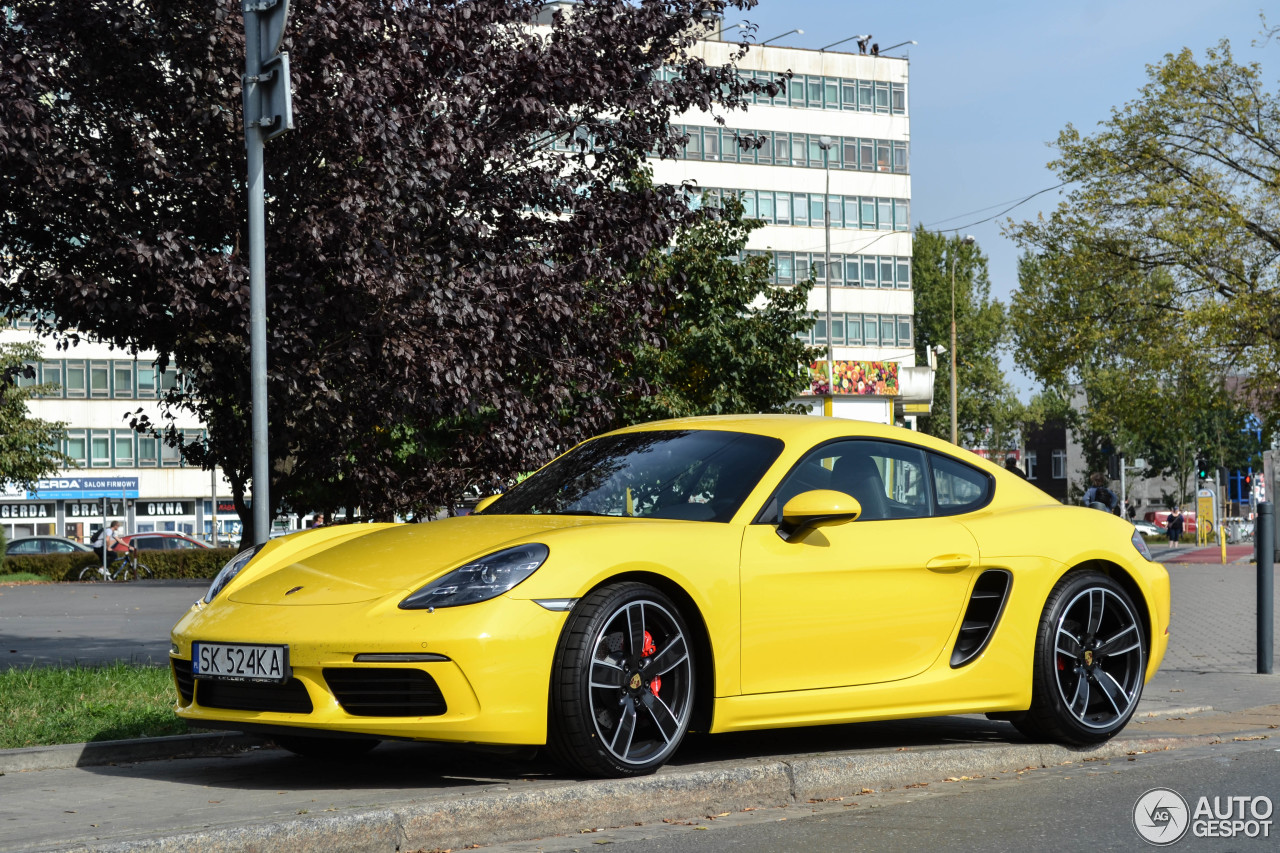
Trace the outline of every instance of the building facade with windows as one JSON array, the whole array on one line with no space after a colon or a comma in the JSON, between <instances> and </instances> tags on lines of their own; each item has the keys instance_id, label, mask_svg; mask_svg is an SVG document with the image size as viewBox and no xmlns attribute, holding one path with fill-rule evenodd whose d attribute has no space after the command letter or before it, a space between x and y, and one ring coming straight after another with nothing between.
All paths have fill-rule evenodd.
<instances>
[{"instance_id":1,"label":"building facade with windows","mask_svg":"<svg viewBox=\"0 0 1280 853\"><path fill-rule=\"evenodd\" d=\"M210 472L184 464L178 451L153 436L139 435L128 423L139 409L159 422L159 396L180 380L176 370L158 371L154 353L127 354L102 343L83 341L65 350L54 350L35 337L30 321L20 318L0 333L0 344L34 340L45 346L42 361L27 364L36 375L18 379L22 385L53 384L58 388L29 402L34 417L67 424L67 435L61 450L73 461L70 467L40 482L34 491L0 484L0 525L8 538L32 535L58 535L86 542L103 524L104 511L109 520L119 519L129 533L164 531L203 536L210 535L216 515L222 536L234 531L239 521L231 506L229 485L219 476L216 491ZM189 441L204 435L203 425L193 419L177 424Z\"/></svg>"},{"instance_id":2,"label":"building facade with windows","mask_svg":"<svg viewBox=\"0 0 1280 853\"><path fill-rule=\"evenodd\" d=\"M837 380L834 406L828 397L827 413L887 422L913 419L932 399L933 369L915 366L912 255L908 62L901 58L761 45L753 48L738 64L740 73L763 83L784 83L777 96L758 95L746 110L721 111L723 126L710 114L690 113L676 117L690 138L679 158L653 161L655 181L694 184L694 204L717 204L729 193L741 199L747 215L764 221L751 236L747 253L771 253L774 282L784 286L815 278L809 304L816 317L809 343L833 346ZM727 63L737 44L712 40L700 43L701 57L710 65ZM825 365L820 365L819 391L825 386Z\"/></svg>"}]
</instances>

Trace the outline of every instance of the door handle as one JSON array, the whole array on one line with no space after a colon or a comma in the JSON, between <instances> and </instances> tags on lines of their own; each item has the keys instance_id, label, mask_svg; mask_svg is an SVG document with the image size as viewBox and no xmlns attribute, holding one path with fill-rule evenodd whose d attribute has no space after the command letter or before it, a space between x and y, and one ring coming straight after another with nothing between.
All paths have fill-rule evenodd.
<instances>
[{"instance_id":1,"label":"door handle","mask_svg":"<svg viewBox=\"0 0 1280 853\"><path fill-rule=\"evenodd\" d=\"M959 554L949 554L936 557L928 561L926 565L927 569L937 572L952 572L964 569L972 565L973 559L969 555Z\"/></svg>"}]
</instances>

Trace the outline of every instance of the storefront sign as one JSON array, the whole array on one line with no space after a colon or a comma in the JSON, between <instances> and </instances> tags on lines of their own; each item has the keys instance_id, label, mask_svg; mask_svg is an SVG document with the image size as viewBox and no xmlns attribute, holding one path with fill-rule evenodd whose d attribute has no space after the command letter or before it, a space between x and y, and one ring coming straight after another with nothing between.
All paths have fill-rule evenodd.
<instances>
[{"instance_id":1,"label":"storefront sign","mask_svg":"<svg viewBox=\"0 0 1280 853\"><path fill-rule=\"evenodd\" d=\"M67 477L46 479L38 481L36 491L27 493L29 498L52 499L89 499L106 497L126 499L138 497L139 482L138 478Z\"/></svg>"},{"instance_id":2,"label":"storefront sign","mask_svg":"<svg viewBox=\"0 0 1280 853\"><path fill-rule=\"evenodd\" d=\"M68 519L79 518L101 519L104 513L102 501L82 502L66 502L65 507L65 514ZM113 516L124 516L127 507L124 502L119 500L107 500L106 514Z\"/></svg>"},{"instance_id":3,"label":"storefront sign","mask_svg":"<svg viewBox=\"0 0 1280 853\"><path fill-rule=\"evenodd\" d=\"M56 503L16 503L14 504L0 504L0 519L34 519L51 520L55 518Z\"/></svg>"},{"instance_id":4,"label":"storefront sign","mask_svg":"<svg viewBox=\"0 0 1280 853\"><path fill-rule=\"evenodd\" d=\"M140 516L187 516L195 514L195 501L138 501L135 505L135 515Z\"/></svg>"}]
</instances>

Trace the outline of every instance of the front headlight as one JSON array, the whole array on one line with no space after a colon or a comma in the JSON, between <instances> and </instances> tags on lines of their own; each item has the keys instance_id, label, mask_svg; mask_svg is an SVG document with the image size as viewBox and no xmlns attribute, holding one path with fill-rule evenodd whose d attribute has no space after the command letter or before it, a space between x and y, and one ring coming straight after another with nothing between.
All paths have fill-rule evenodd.
<instances>
[{"instance_id":1,"label":"front headlight","mask_svg":"<svg viewBox=\"0 0 1280 853\"><path fill-rule=\"evenodd\" d=\"M265 545L265 543L243 551L238 554L223 567L213 581L203 599L205 603L210 603L223 588L238 574Z\"/></svg>"},{"instance_id":2,"label":"front headlight","mask_svg":"<svg viewBox=\"0 0 1280 853\"><path fill-rule=\"evenodd\" d=\"M1150 551L1145 540L1139 532L1135 529L1132 538L1132 542L1136 550L1148 561L1154 561Z\"/></svg>"},{"instance_id":3,"label":"front headlight","mask_svg":"<svg viewBox=\"0 0 1280 853\"><path fill-rule=\"evenodd\" d=\"M458 606L485 601L506 593L527 578L544 563L549 555L548 547L535 542L493 553L458 568L416 591L399 604L400 609L423 609Z\"/></svg>"}]
</instances>

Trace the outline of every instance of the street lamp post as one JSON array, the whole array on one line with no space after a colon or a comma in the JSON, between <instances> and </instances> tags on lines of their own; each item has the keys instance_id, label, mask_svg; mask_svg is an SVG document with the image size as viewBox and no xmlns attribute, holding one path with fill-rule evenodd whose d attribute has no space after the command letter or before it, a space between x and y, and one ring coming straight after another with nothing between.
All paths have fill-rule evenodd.
<instances>
[{"instance_id":1,"label":"street lamp post","mask_svg":"<svg viewBox=\"0 0 1280 853\"><path fill-rule=\"evenodd\" d=\"M951 271L951 307L950 340L950 434L951 442L958 445L957 385L956 326L955 293L955 273L958 247L953 247ZM967 235L960 241L960 245L967 246L975 244L975 237Z\"/></svg>"},{"instance_id":2,"label":"street lamp post","mask_svg":"<svg viewBox=\"0 0 1280 853\"><path fill-rule=\"evenodd\" d=\"M824 274L826 309L826 328L828 341L827 352L828 384L828 394L834 397L834 339L832 323L831 248L830 176L829 161L829 153L835 142L831 136L820 136L818 143L823 152L824 169L826 182L824 196L824 221L825 243Z\"/></svg>"}]
</instances>

